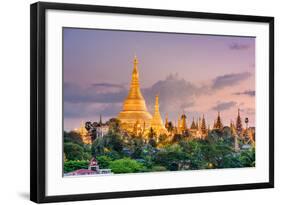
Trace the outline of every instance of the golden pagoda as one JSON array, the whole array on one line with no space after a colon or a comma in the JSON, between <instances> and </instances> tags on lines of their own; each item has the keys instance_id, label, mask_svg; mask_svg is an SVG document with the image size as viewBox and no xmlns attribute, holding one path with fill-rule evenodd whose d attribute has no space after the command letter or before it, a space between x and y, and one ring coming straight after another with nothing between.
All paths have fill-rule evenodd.
<instances>
[{"instance_id":1,"label":"golden pagoda","mask_svg":"<svg viewBox=\"0 0 281 205\"><path fill-rule=\"evenodd\" d=\"M127 97L123 103L123 108L121 112L119 114L117 118L121 121L121 127L126 130L132 132L134 131L134 127L135 127L139 125L145 129L149 128L151 123L152 116L151 115L147 110L145 101L142 95L140 88L139 80L138 63L137 57L135 55L134 60L134 65L130 87L129 93Z\"/></svg>"},{"instance_id":2,"label":"golden pagoda","mask_svg":"<svg viewBox=\"0 0 281 205\"><path fill-rule=\"evenodd\" d=\"M92 140L90 134L89 135L88 131L85 127L85 125L83 121L82 121L80 126L77 130L77 128L73 130L80 135L82 140L84 144L92 144Z\"/></svg>"},{"instance_id":3,"label":"golden pagoda","mask_svg":"<svg viewBox=\"0 0 281 205\"><path fill-rule=\"evenodd\" d=\"M154 114L153 117L151 121L151 125L152 129L156 132L157 135L167 133L167 131L164 125L160 114L159 107L159 96L157 95L156 94L154 110Z\"/></svg>"}]
</instances>

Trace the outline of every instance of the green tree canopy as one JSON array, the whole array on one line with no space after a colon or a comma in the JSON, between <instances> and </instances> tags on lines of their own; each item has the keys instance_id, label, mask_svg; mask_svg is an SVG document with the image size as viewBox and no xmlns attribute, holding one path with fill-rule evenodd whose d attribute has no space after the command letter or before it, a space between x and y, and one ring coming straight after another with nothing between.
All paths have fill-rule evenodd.
<instances>
[{"instance_id":1,"label":"green tree canopy","mask_svg":"<svg viewBox=\"0 0 281 205\"><path fill-rule=\"evenodd\" d=\"M109 168L111 169L113 173L130 173L139 172L145 169L145 167L140 163L135 160L128 158L124 158L122 159L121 159L110 162Z\"/></svg>"}]
</instances>

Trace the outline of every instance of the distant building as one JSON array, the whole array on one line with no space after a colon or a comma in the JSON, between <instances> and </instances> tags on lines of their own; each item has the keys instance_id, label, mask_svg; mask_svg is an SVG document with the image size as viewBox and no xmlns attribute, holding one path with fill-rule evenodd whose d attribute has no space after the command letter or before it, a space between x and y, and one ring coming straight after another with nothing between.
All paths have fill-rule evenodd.
<instances>
[{"instance_id":1,"label":"distant building","mask_svg":"<svg viewBox=\"0 0 281 205\"><path fill-rule=\"evenodd\" d=\"M95 127L96 129L96 138L102 137L106 135L107 134L109 130L109 126L108 123L104 123L102 122L102 118L100 114L100 119L99 123L97 123Z\"/></svg>"},{"instance_id":2,"label":"distant building","mask_svg":"<svg viewBox=\"0 0 281 205\"><path fill-rule=\"evenodd\" d=\"M236 130L238 135L241 136L242 134L243 128L242 124L242 120L240 116L240 109L238 109L238 113L236 121Z\"/></svg>"},{"instance_id":3,"label":"distant building","mask_svg":"<svg viewBox=\"0 0 281 205\"><path fill-rule=\"evenodd\" d=\"M218 112L218 114L217 119L214 123L213 129L220 130L224 129L223 128L223 126L222 121L220 116L220 112Z\"/></svg>"},{"instance_id":4,"label":"distant building","mask_svg":"<svg viewBox=\"0 0 281 205\"><path fill-rule=\"evenodd\" d=\"M92 158L90 161L88 168L89 169L79 169L72 172L70 172L63 175L66 176L76 176L87 175L104 174L114 174L111 171L111 169L100 169L97 161L95 158Z\"/></svg>"},{"instance_id":5,"label":"distant building","mask_svg":"<svg viewBox=\"0 0 281 205\"><path fill-rule=\"evenodd\" d=\"M85 169L78 169L80 170L76 170L72 172L67 173L63 176L76 176L87 175L91 175L96 174L96 172L91 170Z\"/></svg>"}]
</instances>

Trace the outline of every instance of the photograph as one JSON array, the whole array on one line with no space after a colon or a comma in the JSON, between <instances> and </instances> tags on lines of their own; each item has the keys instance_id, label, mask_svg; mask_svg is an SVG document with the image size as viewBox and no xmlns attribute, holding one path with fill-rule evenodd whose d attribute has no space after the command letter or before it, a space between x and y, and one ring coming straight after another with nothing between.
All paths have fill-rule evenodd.
<instances>
[{"instance_id":1,"label":"photograph","mask_svg":"<svg viewBox=\"0 0 281 205\"><path fill-rule=\"evenodd\" d=\"M126 174L145 174L153 172L172 172L176 171L187 172L191 170L255 168L255 160L256 102L255 98L256 84L255 64L256 60L256 36L217 35L211 34L160 32L67 27L62 28L63 112L63 135L62 173L63 177L89 177Z\"/></svg>"}]
</instances>

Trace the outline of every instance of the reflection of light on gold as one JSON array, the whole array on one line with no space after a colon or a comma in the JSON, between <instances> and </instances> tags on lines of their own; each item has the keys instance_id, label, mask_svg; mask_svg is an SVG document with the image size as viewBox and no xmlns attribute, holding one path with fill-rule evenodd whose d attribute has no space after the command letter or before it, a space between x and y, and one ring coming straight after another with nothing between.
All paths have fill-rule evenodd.
<instances>
[{"instance_id":1,"label":"reflection of light on gold","mask_svg":"<svg viewBox=\"0 0 281 205\"><path fill-rule=\"evenodd\" d=\"M160 96L156 95L155 102L155 108L153 117L151 122L151 126L153 129L157 134L157 135L167 133L166 127L165 129L160 113L159 108L159 97Z\"/></svg>"},{"instance_id":2,"label":"reflection of light on gold","mask_svg":"<svg viewBox=\"0 0 281 205\"><path fill-rule=\"evenodd\" d=\"M150 127L152 117L150 113L147 111L146 104L141 92L139 83L138 62L137 58L135 56L134 61L134 66L132 74L132 78L129 93L123 104L123 110L119 113L118 118L121 122L121 124L122 128L128 131L133 131L136 124L138 122L137 126L142 125L143 125L146 129Z\"/></svg>"},{"instance_id":3,"label":"reflection of light on gold","mask_svg":"<svg viewBox=\"0 0 281 205\"><path fill-rule=\"evenodd\" d=\"M123 110L119 113L118 118L121 122L121 127L126 130L130 132L134 132L136 134L140 134L148 131L151 126L157 135L164 133L167 133L167 131L163 124L163 122L159 110L159 99L156 95L155 108L153 118L147 110L145 101L142 95L140 88L139 80L138 63L136 56L135 55L134 61L134 65L129 93L123 104Z\"/></svg>"},{"instance_id":4,"label":"reflection of light on gold","mask_svg":"<svg viewBox=\"0 0 281 205\"><path fill-rule=\"evenodd\" d=\"M75 128L74 131L78 133L80 135L83 142L83 143L88 144L92 144L91 136L89 134L86 128L85 127L84 123L82 122L81 121L81 126L79 128Z\"/></svg>"}]
</instances>

